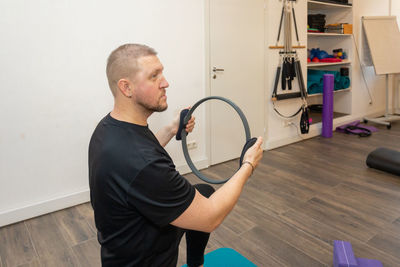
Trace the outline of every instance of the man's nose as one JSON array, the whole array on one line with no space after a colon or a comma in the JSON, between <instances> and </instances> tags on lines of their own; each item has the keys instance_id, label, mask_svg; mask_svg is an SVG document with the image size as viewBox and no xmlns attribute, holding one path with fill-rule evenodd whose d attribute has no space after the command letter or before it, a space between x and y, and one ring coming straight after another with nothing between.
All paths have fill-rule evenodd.
<instances>
[{"instance_id":1,"label":"man's nose","mask_svg":"<svg viewBox=\"0 0 400 267\"><path fill-rule=\"evenodd\" d=\"M168 88L169 86L169 84L165 77L163 75L160 85L161 88Z\"/></svg>"}]
</instances>

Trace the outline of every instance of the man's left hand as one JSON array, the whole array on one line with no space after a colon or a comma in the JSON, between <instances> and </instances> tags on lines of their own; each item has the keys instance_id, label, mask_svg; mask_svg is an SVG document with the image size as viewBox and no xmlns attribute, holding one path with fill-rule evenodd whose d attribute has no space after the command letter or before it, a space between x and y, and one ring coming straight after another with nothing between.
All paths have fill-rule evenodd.
<instances>
[{"instance_id":1,"label":"man's left hand","mask_svg":"<svg viewBox=\"0 0 400 267\"><path fill-rule=\"evenodd\" d=\"M195 124L195 118L193 115L188 122L185 129L187 133L188 132L189 133L193 131Z\"/></svg>"},{"instance_id":2,"label":"man's left hand","mask_svg":"<svg viewBox=\"0 0 400 267\"><path fill-rule=\"evenodd\" d=\"M176 135L179 128L180 118L180 113L182 112L179 112L172 123L171 128L171 130L173 135ZM193 131L195 124L195 118L193 115L188 122L185 129L187 133L188 132L189 133ZM192 107L188 107L189 110Z\"/></svg>"}]
</instances>

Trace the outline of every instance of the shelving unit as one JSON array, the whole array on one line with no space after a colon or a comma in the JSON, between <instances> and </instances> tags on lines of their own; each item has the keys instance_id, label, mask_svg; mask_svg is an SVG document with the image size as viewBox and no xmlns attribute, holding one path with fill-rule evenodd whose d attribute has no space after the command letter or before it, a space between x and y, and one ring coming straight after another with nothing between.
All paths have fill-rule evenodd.
<instances>
[{"instance_id":1,"label":"shelving unit","mask_svg":"<svg viewBox=\"0 0 400 267\"><path fill-rule=\"evenodd\" d=\"M307 64L307 69L317 69L331 71L338 71L344 67L349 68L349 74L351 82L352 80L352 71L353 53L352 34L326 33L313 33L307 32L307 49L318 48L332 54L334 49L342 48L348 56L346 60L339 62L326 63L320 62L311 62ZM351 1L349 5L345 4L339 4L326 2L322 2L314 0L307 0L307 14L326 14L326 24L343 23L347 23L354 24L353 19L353 7ZM335 120L351 114L352 94L351 85L350 88L338 90L334 92L334 111L336 115L334 119ZM322 104L322 93L318 93L316 94L309 94L308 101L310 105L315 104ZM311 116L320 117L320 114L311 114ZM313 120L313 124L320 122L320 120Z\"/></svg>"},{"instance_id":2,"label":"shelving unit","mask_svg":"<svg viewBox=\"0 0 400 267\"><path fill-rule=\"evenodd\" d=\"M310 32L306 34L310 37L311 36L330 37L328 36L337 37L348 37L352 36L352 34L348 34L332 33L313 33Z\"/></svg>"},{"instance_id":3,"label":"shelving unit","mask_svg":"<svg viewBox=\"0 0 400 267\"><path fill-rule=\"evenodd\" d=\"M331 62L327 63L321 62L309 62L307 65L308 68L317 67L322 67L338 65L346 65L351 64L351 61L349 60L344 60L341 62Z\"/></svg>"},{"instance_id":4,"label":"shelving unit","mask_svg":"<svg viewBox=\"0 0 400 267\"><path fill-rule=\"evenodd\" d=\"M350 88L344 89L342 89L334 91L335 94L338 93L344 92L351 91L351 86ZM322 93L319 93L315 94L308 94L308 97L311 97L322 96Z\"/></svg>"},{"instance_id":5,"label":"shelving unit","mask_svg":"<svg viewBox=\"0 0 400 267\"><path fill-rule=\"evenodd\" d=\"M350 5L334 3L325 2L313 0L308 0L308 10L320 10L322 5L324 7L322 8L328 9L347 8L352 8L352 5Z\"/></svg>"}]
</instances>

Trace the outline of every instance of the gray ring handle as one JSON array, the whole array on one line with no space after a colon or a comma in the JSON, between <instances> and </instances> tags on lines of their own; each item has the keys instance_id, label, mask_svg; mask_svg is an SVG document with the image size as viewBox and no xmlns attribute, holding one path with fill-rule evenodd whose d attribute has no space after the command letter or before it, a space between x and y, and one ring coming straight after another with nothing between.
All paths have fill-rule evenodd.
<instances>
[{"instance_id":1,"label":"gray ring handle","mask_svg":"<svg viewBox=\"0 0 400 267\"><path fill-rule=\"evenodd\" d=\"M225 102L235 109L235 110L239 115L242 121L245 131L246 139L246 143L251 137L250 130L247 119L244 114L238 106L230 100L226 98L218 96L209 96L211 97L206 97L202 99L195 103L193 107L188 112L184 119L184 125L186 125L190 119L192 114L199 105L206 101L214 99L216 100L220 100ZM182 129L181 133L182 141L182 149L187 163L192 171L197 177L206 182L214 184L220 184L224 183L230 179L230 178L221 181L215 180L210 179L205 176L196 168L191 159L187 147L187 133L185 129Z\"/></svg>"}]
</instances>

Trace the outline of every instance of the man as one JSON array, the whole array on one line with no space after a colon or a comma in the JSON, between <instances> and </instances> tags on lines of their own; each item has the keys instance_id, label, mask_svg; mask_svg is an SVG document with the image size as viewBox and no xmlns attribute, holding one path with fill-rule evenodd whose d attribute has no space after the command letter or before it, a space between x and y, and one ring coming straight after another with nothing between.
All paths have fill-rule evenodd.
<instances>
[{"instance_id":1,"label":"man","mask_svg":"<svg viewBox=\"0 0 400 267\"><path fill-rule=\"evenodd\" d=\"M163 75L163 67L154 50L144 45L134 44L126 44L114 50L108 58L107 67L107 76L114 99L114 108L97 126L92 136L89 147L89 175L91 202L94 209L96 226L98 230L98 239L101 245L102 266L176 266L181 236L186 232L188 266L202 266L204 259L204 251L210 233L219 225L234 206L245 183L262 157L262 140L260 136L255 145L248 150L244 158L244 163L231 179L215 192L210 185L199 185L193 186L177 172L171 158L163 148L178 131L179 118L154 135L148 128L147 120L153 112L160 112L167 109L166 87L170 86ZM185 128L188 132L192 131L195 122L193 117Z\"/></svg>"}]
</instances>

